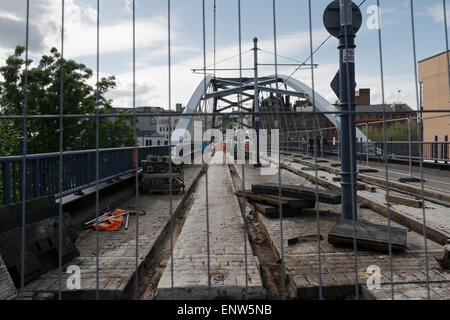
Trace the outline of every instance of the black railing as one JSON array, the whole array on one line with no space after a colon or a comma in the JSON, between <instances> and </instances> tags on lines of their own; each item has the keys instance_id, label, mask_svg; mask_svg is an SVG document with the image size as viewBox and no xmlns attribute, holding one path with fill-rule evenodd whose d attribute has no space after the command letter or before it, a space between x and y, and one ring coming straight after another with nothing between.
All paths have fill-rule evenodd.
<instances>
[{"instance_id":1,"label":"black railing","mask_svg":"<svg viewBox=\"0 0 450 320\"><path fill-rule=\"evenodd\" d=\"M26 168L25 181L23 181L23 156L0 157L1 170L0 177L1 184L0 191L1 200L0 204L6 205L23 199L22 189L25 183L25 196L27 200L49 195L64 196L75 193L96 184L96 150L80 150L62 152L62 190L59 190L60 172L60 153L32 154L26 156ZM115 148L99 149L99 183L136 171L136 159L138 164L150 154L161 155L169 155L169 146L154 146L152 147L138 147L138 154L136 158L135 147L123 148Z\"/></svg>"}]
</instances>

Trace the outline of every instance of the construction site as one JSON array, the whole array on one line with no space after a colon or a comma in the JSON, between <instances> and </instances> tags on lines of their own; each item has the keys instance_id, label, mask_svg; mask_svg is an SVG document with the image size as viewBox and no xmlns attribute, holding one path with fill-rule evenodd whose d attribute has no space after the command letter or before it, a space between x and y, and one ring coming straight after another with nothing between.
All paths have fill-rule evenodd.
<instances>
[{"instance_id":1,"label":"construction site","mask_svg":"<svg viewBox=\"0 0 450 320\"><path fill-rule=\"evenodd\" d=\"M185 108L169 114L136 113L136 105L127 113L113 115L127 120L134 131L133 146L126 147L108 137L106 147L99 146L98 120L112 115L99 112L97 95L97 113L47 115L22 113L18 115L0 113L0 121L25 121L18 155L0 155L0 299L7 300L450 300L450 153L448 141L450 110L447 99L443 108L406 107L398 103L388 104L383 96L381 105L371 105L369 89L356 90L355 67L355 49L363 19L362 4L339 0L322 7L325 30L339 41L339 47L330 49L339 59L339 70L331 85L338 99L332 104L315 87L314 73L321 67L314 62L315 49L312 40L308 60L291 65L298 70L304 68L312 77L311 85L278 71L277 39L275 30L273 63L262 63L263 44L254 36L250 51L253 65L243 77L242 61L237 68L224 68L235 76L221 76L215 60L213 70L206 65L193 71L202 75ZM58 153L28 153L27 121L58 121L61 147ZM63 126L73 118L97 121L96 148L82 148L80 137L74 150L63 148ZM167 116L170 137L166 145L137 145L136 118ZM410 66L418 78L416 58ZM445 59L445 71L450 76L450 65ZM271 74L261 71L268 65L273 69ZM203 0L203 27L205 32L205 4ZM419 102L419 84L416 80L416 97ZM383 77L383 58L381 53L381 81ZM169 0L169 43L170 47L170 4ZM403 138L394 138L400 130ZM172 116L179 120L172 125Z\"/></svg>"}]
</instances>

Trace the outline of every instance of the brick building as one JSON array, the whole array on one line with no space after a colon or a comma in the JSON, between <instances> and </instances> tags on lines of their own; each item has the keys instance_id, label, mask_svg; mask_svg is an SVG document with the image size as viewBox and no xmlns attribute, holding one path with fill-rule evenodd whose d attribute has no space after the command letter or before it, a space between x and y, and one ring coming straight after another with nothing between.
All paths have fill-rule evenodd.
<instances>
[{"instance_id":1,"label":"brick building","mask_svg":"<svg viewBox=\"0 0 450 320\"><path fill-rule=\"evenodd\" d=\"M443 110L450 110L449 74L446 51L420 61L419 62L419 79L421 90L421 106L425 112L423 117L432 117L441 116L446 114L450 114L450 112ZM439 141L444 141L450 135L450 117L439 117L441 118L427 119L424 122L424 142ZM442 113L426 113L427 110L442 110Z\"/></svg>"}]
</instances>

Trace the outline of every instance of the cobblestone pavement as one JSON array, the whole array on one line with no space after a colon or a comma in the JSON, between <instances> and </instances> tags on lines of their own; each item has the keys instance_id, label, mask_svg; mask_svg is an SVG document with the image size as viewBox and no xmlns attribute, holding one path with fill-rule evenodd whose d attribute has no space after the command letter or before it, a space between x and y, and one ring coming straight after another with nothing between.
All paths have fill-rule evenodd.
<instances>
[{"instance_id":1,"label":"cobblestone pavement","mask_svg":"<svg viewBox=\"0 0 450 320\"><path fill-rule=\"evenodd\" d=\"M116 232L99 232L99 286L101 299L121 299L125 297L126 291L133 283L132 279L136 269L136 216L131 216L128 230L122 229ZM96 232L92 229L81 231L76 243L81 255L64 266L62 276L62 282L63 298L74 299L95 299L97 281L96 268L97 264L96 251ZM139 231L138 260L139 266L152 249L170 220L169 204L169 195L145 195L139 194L139 209L146 210L146 215L139 217ZM25 288L25 292L58 292L59 285L58 276L58 270L54 269L28 284ZM67 285L67 279L71 275L65 272L69 265L78 266L81 272L81 288L77 290L68 290ZM185 169L185 182L187 190L199 176L202 166L190 166ZM173 211L177 209L182 202L184 194L173 195ZM134 197L123 204L123 208L136 206Z\"/></svg>"},{"instance_id":2,"label":"cobblestone pavement","mask_svg":"<svg viewBox=\"0 0 450 320\"><path fill-rule=\"evenodd\" d=\"M208 171L209 221L211 298L216 299L222 298L241 299L245 298L246 282L244 244L244 228L243 221L237 200L233 193L233 186L227 165L209 165ZM204 175L199 182L198 192L178 240L174 249L173 276L174 299L208 299L208 277L206 209L206 179ZM248 288L248 299L265 298L265 292L262 286L257 258L253 256L249 242L247 241ZM172 291L171 272L171 263L169 262L166 267L157 289L157 299L170 299Z\"/></svg>"},{"instance_id":3,"label":"cobblestone pavement","mask_svg":"<svg viewBox=\"0 0 450 320\"><path fill-rule=\"evenodd\" d=\"M320 212L319 229L323 239L320 243L321 278L324 298L354 298L356 293L355 284L357 275L366 297L376 299L390 299L391 295L390 285L391 281L391 272L388 254L376 253L358 250L357 257L357 268L355 268L355 257L353 248L338 248L329 244L327 240L328 232L340 217L340 205L335 206L319 203ZM281 244L280 221L260 215L274 245L280 254L282 245L284 250L285 268L295 283L299 299L317 299L319 295L319 267L318 242L312 242L288 246L287 240L294 237L318 234L316 210L307 210L295 218L283 218L283 242ZM394 290L397 298L405 299L415 297L426 296L425 284L427 277L425 268L424 237L413 231L408 231L406 252L400 254L394 253L392 263ZM428 247L429 279L431 283L431 299L449 299L449 295L445 294L450 286L450 273L440 269L433 257L442 254L441 246L428 239ZM278 182L278 174L271 176L260 175L260 171L252 166L246 166L246 184L249 189L252 183ZM381 273L381 288L377 290L368 290L365 286L369 277L368 266L379 266ZM379 224L387 225L387 218L368 209L358 209L359 219ZM313 184L293 173L281 169L281 180L283 184L291 184L313 186ZM392 221L392 226L401 226Z\"/></svg>"},{"instance_id":4,"label":"cobblestone pavement","mask_svg":"<svg viewBox=\"0 0 450 320\"><path fill-rule=\"evenodd\" d=\"M427 228L427 233L430 238L439 242L444 245L450 237L450 230L449 207L441 204L437 204L430 201L425 201L425 209ZM422 208L416 208L400 204L390 203L391 215L394 220L401 222L419 232L423 231L423 212ZM374 192L366 191L362 190L358 192L358 198L364 199L365 203L373 209L379 212L383 211L385 216L387 216L386 202L385 198L386 194L386 189L377 187ZM334 182L333 178L339 176L326 170L318 170L318 175L321 181L336 190L340 190L340 182ZM290 169L294 169L302 171L305 162L312 166L312 161L304 161L300 164L292 161L290 157L282 156L283 163L288 165ZM314 177L314 171L308 172L302 174ZM389 194L396 194L392 189Z\"/></svg>"}]
</instances>

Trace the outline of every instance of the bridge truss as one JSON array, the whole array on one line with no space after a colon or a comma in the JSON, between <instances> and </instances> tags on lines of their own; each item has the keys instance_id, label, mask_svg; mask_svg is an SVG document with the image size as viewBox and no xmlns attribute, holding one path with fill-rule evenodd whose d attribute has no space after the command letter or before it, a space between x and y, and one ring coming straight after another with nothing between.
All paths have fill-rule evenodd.
<instances>
[{"instance_id":1,"label":"bridge truss","mask_svg":"<svg viewBox=\"0 0 450 320\"><path fill-rule=\"evenodd\" d=\"M240 126L251 128L254 122L248 120L253 115L260 117L260 128L271 129L277 127L276 113L281 114L279 126L282 141L300 141L308 138L311 126L306 125L305 114L311 114L311 112L298 111L290 102L292 97L305 105L311 105L314 99L315 114L321 113L340 131L341 123L339 109L328 101L321 95L302 82L285 75L259 77L256 82L254 78L223 78L207 75L199 84L190 99L172 135L171 143L175 145L188 136L193 137L193 125L196 120L202 121L204 130L223 127L236 120ZM271 108L264 108L260 105L260 101L264 101L269 95L275 103ZM367 138L361 130L357 129L357 140L367 142ZM317 120L315 129L321 130L320 124ZM255 96L258 102L255 106ZM242 114L242 118L236 116ZM219 122L219 116L223 121ZM247 119L246 122L239 119Z\"/></svg>"}]
</instances>

